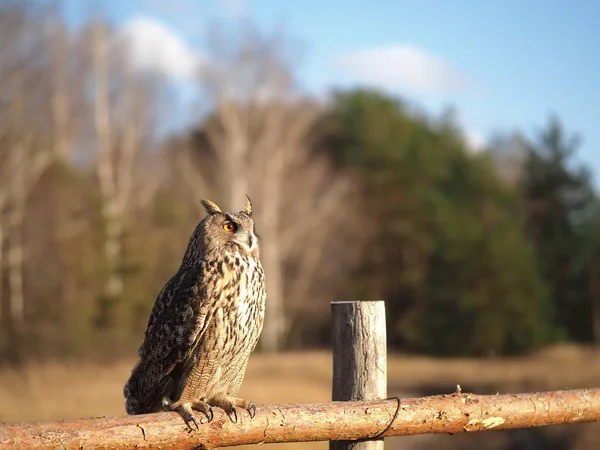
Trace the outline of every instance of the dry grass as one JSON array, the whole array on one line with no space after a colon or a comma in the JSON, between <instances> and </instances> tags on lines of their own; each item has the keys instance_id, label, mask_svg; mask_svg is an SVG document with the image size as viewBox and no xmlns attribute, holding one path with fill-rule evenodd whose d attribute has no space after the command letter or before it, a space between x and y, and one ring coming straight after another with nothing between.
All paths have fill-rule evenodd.
<instances>
[{"instance_id":1,"label":"dry grass","mask_svg":"<svg viewBox=\"0 0 600 450\"><path fill-rule=\"evenodd\" d=\"M600 378L600 361L598 350L564 346L554 348L526 358L476 360L472 359L439 359L424 357L390 355L388 364L390 395L410 393L417 395L429 390L450 391L459 383L464 389L481 393L494 391L509 392L594 386ZM25 421L120 415L124 414L122 387L132 367L133 361L121 361L105 365L80 363L31 365L23 370L0 370L0 404L5 405L0 411L0 422ZM331 356L328 352L311 352L274 355L253 355L240 394L259 403L304 403L330 400ZM327 443L313 444L290 444L283 448L326 449Z\"/></svg>"}]
</instances>

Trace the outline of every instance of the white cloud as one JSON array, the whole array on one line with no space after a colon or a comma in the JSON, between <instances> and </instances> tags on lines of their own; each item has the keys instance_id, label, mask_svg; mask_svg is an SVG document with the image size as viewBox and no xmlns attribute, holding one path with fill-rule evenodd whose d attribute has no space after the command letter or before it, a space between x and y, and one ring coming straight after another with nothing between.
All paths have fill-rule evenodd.
<instances>
[{"instance_id":1,"label":"white cloud","mask_svg":"<svg viewBox=\"0 0 600 450\"><path fill-rule=\"evenodd\" d=\"M482 151L486 143L485 138L478 132L470 129L466 129L463 133L464 140L467 146L471 151L476 152Z\"/></svg>"},{"instance_id":2,"label":"white cloud","mask_svg":"<svg viewBox=\"0 0 600 450\"><path fill-rule=\"evenodd\" d=\"M241 18L245 18L249 13L249 9L247 4L245 0L222 0L221 7L225 16L231 18L237 19Z\"/></svg>"},{"instance_id":3,"label":"white cloud","mask_svg":"<svg viewBox=\"0 0 600 450\"><path fill-rule=\"evenodd\" d=\"M199 53L195 52L178 32L165 24L153 18L144 16L137 16L126 22L120 31L119 37L126 40L130 48L130 56L135 69L159 72L170 78L178 80L187 80L195 77L198 71L201 60Z\"/></svg>"},{"instance_id":4,"label":"white cloud","mask_svg":"<svg viewBox=\"0 0 600 450\"><path fill-rule=\"evenodd\" d=\"M359 82L376 85L380 87L391 89L400 88L417 91L423 94L433 94L437 95L450 94L466 90L472 87L472 83L468 76L449 63L414 46L405 44L395 44L368 49L360 50L338 57L334 62L335 66L353 75Z\"/></svg>"}]
</instances>

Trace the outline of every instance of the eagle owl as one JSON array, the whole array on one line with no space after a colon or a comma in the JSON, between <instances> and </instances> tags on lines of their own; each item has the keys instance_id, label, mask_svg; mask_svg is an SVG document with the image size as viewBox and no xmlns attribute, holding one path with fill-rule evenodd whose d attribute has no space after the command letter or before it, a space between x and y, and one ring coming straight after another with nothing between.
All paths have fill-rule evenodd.
<instances>
[{"instance_id":1,"label":"eagle owl","mask_svg":"<svg viewBox=\"0 0 600 450\"><path fill-rule=\"evenodd\" d=\"M235 396L244 376L249 356L257 344L263 325L266 295L265 277L259 257L259 246L252 214L252 204L247 196L245 210L238 212L223 211L214 203L208 200L201 200L207 215L197 226L190 239L179 270L167 283L159 294L151 313L143 342L138 352L140 358L124 388L125 403L127 414L141 414L166 410L178 412L189 427L191 422L199 428L193 410L202 412L210 422L213 417L212 407L223 408L233 422L237 421L236 407L248 410L251 418L257 413L253 403Z\"/></svg>"}]
</instances>

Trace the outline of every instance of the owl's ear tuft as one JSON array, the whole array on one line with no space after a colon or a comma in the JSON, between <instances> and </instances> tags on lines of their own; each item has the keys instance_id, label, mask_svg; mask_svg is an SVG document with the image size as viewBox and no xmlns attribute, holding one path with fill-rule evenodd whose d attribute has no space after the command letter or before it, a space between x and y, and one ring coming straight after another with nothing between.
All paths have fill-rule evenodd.
<instances>
[{"instance_id":1,"label":"owl's ear tuft","mask_svg":"<svg viewBox=\"0 0 600 450\"><path fill-rule=\"evenodd\" d=\"M219 206L213 202L209 200L205 199L202 199L201 202L208 214L213 214L217 213L222 212Z\"/></svg>"},{"instance_id":2,"label":"owl's ear tuft","mask_svg":"<svg viewBox=\"0 0 600 450\"><path fill-rule=\"evenodd\" d=\"M249 216L252 216L252 204L250 199L247 194L246 196L246 200L245 211Z\"/></svg>"}]
</instances>

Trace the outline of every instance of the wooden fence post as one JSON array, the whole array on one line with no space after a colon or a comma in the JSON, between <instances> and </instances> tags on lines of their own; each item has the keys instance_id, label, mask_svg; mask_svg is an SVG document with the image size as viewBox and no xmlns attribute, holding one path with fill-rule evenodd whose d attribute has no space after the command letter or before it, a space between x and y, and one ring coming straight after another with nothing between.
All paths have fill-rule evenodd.
<instances>
[{"instance_id":1,"label":"wooden fence post","mask_svg":"<svg viewBox=\"0 0 600 450\"><path fill-rule=\"evenodd\" d=\"M385 305L384 301L354 301L350 302L331 302L332 320L333 378L332 401L358 401L382 399L387 398L387 358ZM375 440L358 442L354 441L330 441L330 450L383 450L384 442L382 438Z\"/></svg>"}]
</instances>

